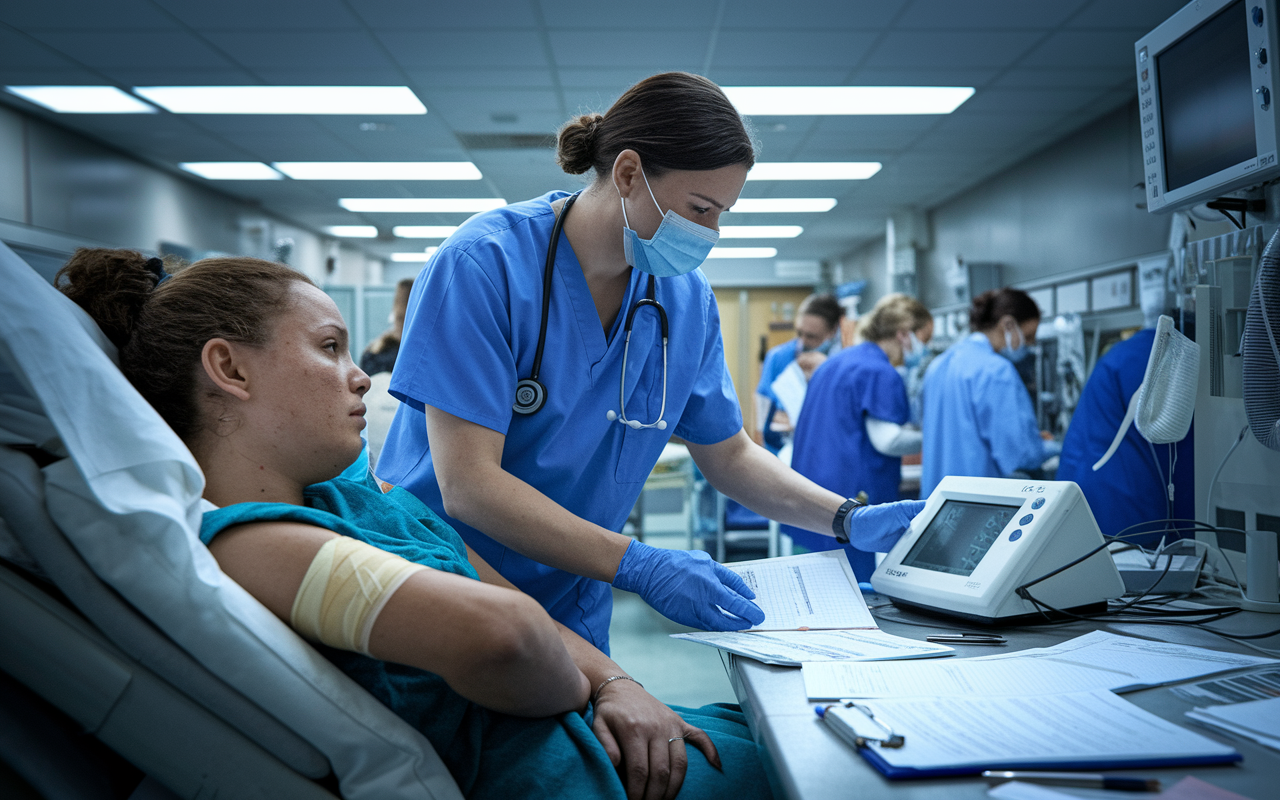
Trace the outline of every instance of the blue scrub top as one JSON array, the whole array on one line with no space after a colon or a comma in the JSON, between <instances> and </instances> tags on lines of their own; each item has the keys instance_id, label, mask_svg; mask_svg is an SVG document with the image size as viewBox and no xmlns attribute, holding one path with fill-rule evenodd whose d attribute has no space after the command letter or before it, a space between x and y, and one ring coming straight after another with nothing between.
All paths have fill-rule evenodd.
<instances>
[{"instance_id":1,"label":"blue scrub top","mask_svg":"<svg viewBox=\"0 0 1280 800\"><path fill-rule=\"evenodd\" d=\"M1084 388L1066 434L1056 478L1075 482L1081 487L1103 534L1114 535L1135 523L1169 518L1170 510L1167 493L1170 450L1175 448L1173 519L1194 519L1194 435L1190 433L1176 445L1151 445L1134 425L1130 427L1113 457L1096 473L1091 467L1107 451L1125 415L1130 400L1142 382L1155 335L1154 329L1144 329L1114 346L1098 360ZM1163 535L1170 539L1191 534L1188 530L1170 534L1155 529L1151 534L1126 539L1141 544L1156 544Z\"/></svg>"},{"instance_id":2,"label":"blue scrub top","mask_svg":"<svg viewBox=\"0 0 1280 800\"><path fill-rule=\"evenodd\" d=\"M901 475L901 458L883 455L873 447L865 429L867 416L899 424L908 423L910 414L904 382L880 347L869 341L833 355L816 370L807 389L803 412L795 428L791 468L822 486L845 497L853 497L863 490L871 504L897 501ZM781 528L808 550L829 550L842 547L834 538L788 526ZM846 546L847 556L859 580L868 580L875 567L874 554Z\"/></svg>"},{"instance_id":3,"label":"blue scrub top","mask_svg":"<svg viewBox=\"0 0 1280 800\"><path fill-rule=\"evenodd\" d=\"M771 388L772 384L791 363L795 361L800 349L798 340L792 340L778 345L768 350L762 364L760 380L755 393L770 399L770 405L762 426L764 445L776 455L785 443L782 434L771 430L770 425L778 408L778 399Z\"/></svg>"},{"instance_id":4,"label":"blue scrub top","mask_svg":"<svg viewBox=\"0 0 1280 800\"><path fill-rule=\"evenodd\" d=\"M950 348L932 362L928 368L922 392L924 409L923 424L921 499L926 499L944 476L1007 477L1017 470L1038 468L1047 456L1040 436L1031 399L1014 366L1007 358L995 353L986 334L974 333Z\"/></svg>"},{"instance_id":5,"label":"blue scrub top","mask_svg":"<svg viewBox=\"0 0 1280 800\"><path fill-rule=\"evenodd\" d=\"M577 516L616 532L621 530L665 444L673 434L698 445L723 441L742 429L741 411L725 362L715 297L701 271L657 280L655 293L669 317L665 430L634 430L605 417L618 407L624 338L621 333L628 309L646 294L650 277L633 269L621 310L610 331L605 332L578 260L566 237L560 240L554 267L546 341L539 379L548 392L545 407L526 417L512 412L516 382L531 374L541 319L543 270L554 219L551 203L568 193L553 192L539 198L476 215L440 246L414 284L390 392L401 401L378 462L378 478L410 490L458 531L485 561L544 606L552 616L607 653L612 599L609 585L537 563L445 513L423 416L428 405L506 435L501 466ZM643 308L634 318L624 394L628 419L656 421L662 402L662 348L656 312Z\"/></svg>"}]
</instances>

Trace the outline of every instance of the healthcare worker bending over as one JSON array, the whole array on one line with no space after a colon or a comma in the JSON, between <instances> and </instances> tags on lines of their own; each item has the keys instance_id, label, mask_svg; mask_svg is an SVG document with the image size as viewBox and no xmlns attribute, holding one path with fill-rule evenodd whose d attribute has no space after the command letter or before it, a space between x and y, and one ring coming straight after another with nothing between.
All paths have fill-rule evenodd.
<instances>
[{"instance_id":1,"label":"healthcare worker bending over","mask_svg":"<svg viewBox=\"0 0 1280 800\"><path fill-rule=\"evenodd\" d=\"M865 549L878 550L896 540L919 507L895 505L862 509L792 472L747 436L725 362L716 303L706 278L697 270L717 240L719 215L736 202L754 158L751 141L736 110L716 85L694 74L670 73L650 77L628 90L605 115L586 115L569 122L559 133L558 160L571 175L594 170L594 182L577 196L560 191L473 217L441 246L416 280L391 391L403 401L377 466L380 480L409 489L456 528L480 556L544 606L552 616L607 653L613 586L640 594L655 609L677 622L705 629L743 629L764 620L752 592L737 576L702 553L656 549L619 533L664 445L673 434L688 442L690 454L714 487L765 515L806 529L851 535Z\"/></svg>"},{"instance_id":2,"label":"healthcare worker bending over","mask_svg":"<svg viewBox=\"0 0 1280 800\"><path fill-rule=\"evenodd\" d=\"M973 300L970 312L970 327L973 332L930 363L923 386L923 433L921 497L926 499L944 476L1008 477L1018 470L1035 469L1060 448L1041 437L1029 395L1013 364L1030 354L1027 346L1034 343L1041 314L1034 300L1023 291L1008 287L983 293Z\"/></svg>"},{"instance_id":3,"label":"healthcare worker bending over","mask_svg":"<svg viewBox=\"0 0 1280 800\"><path fill-rule=\"evenodd\" d=\"M901 456L921 451L921 431L906 427L910 414L904 381L895 368L900 365L915 366L922 359L933 330L932 314L917 299L901 294L891 294L881 299L858 323L863 342L833 355L816 371L809 385L803 411L796 427L791 465L794 470L842 496L864 496L870 504L896 501L901 480ZM828 550L841 546L833 539L787 526L783 529L798 544L810 550ZM875 567L874 554L846 545L847 556L859 580L868 581Z\"/></svg>"},{"instance_id":4,"label":"healthcare worker bending over","mask_svg":"<svg viewBox=\"0 0 1280 800\"><path fill-rule=\"evenodd\" d=\"M783 447L796 423L779 405L779 400L772 388L772 384L793 362L799 365L807 381L830 354L840 351L840 324L844 311L833 294L811 294L801 302L796 316L795 327L796 339L774 346L767 352L761 367L761 377L755 393L755 416L758 432L765 447L775 454Z\"/></svg>"}]
</instances>

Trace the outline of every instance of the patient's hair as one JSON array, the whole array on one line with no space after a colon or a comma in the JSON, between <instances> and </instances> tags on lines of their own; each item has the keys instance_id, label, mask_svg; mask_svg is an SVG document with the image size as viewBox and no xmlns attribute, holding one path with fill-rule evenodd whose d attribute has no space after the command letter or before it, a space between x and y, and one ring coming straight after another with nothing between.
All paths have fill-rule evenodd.
<instances>
[{"instance_id":1,"label":"patient's hair","mask_svg":"<svg viewBox=\"0 0 1280 800\"><path fill-rule=\"evenodd\" d=\"M56 279L59 289L88 312L118 349L121 371L185 442L206 426L199 399L203 390L210 398L219 396L211 385L202 381L201 355L205 343L215 338L253 346L266 345L272 329L269 321L285 307L291 282L313 283L304 275L275 262L245 257L204 258L158 284L158 276L148 268L148 258L135 250L81 248L59 272Z\"/></svg>"},{"instance_id":2,"label":"patient's hair","mask_svg":"<svg viewBox=\"0 0 1280 800\"><path fill-rule=\"evenodd\" d=\"M901 293L893 293L881 298L870 311L859 319L859 332L865 341L878 342L894 338L899 330L918 331L932 321L932 316L926 307L917 299Z\"/></svg>"}]
</instances>

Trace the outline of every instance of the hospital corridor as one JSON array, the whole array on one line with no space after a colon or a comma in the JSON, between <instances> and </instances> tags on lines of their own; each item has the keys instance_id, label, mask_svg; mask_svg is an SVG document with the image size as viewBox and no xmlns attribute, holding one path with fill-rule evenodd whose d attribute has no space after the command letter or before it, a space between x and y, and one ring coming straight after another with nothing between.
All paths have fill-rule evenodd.
<instances>
[{"instance_id":1,"label":"hospital corridor","mask_svg":"<svg viewBox=\"0 0 1280 800\"><path fill-rule=\"evenodd\" d=\"M1271 800L1280 752L1280 0L650 0L43 0L0 2L0 799L304 798L308 800L1110 800Z\"/></svg>"}]
</instances>

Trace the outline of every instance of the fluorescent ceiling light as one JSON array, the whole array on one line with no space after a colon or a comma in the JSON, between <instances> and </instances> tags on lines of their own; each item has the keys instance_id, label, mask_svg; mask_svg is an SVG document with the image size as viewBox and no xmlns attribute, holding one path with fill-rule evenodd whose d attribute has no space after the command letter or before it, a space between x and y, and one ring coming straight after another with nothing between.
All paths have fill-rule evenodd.
<instances>
[{"instance_id":1,"label":"fluorescent ceiling light","mask_svg":"<svg viewBox=\"0 0 1280 800\"><path fill-rule=\"evenodd\" d=\"M438 248L433 246L425 249L427 250L420 252L400 252L392 253L390 257L393 262L425 262Z\"/></svg>"},{"instance_id":2,"label":"fluorescent ceiling light","mask_svg":"<svg viewBox=\"0 0 1280 800\"><path fill-rule=\"evenodd\" d=\"M708 259L751 258L771 258L777 256L777 249L772 247L714 247L708 255Z\"/></svg>"},{"instance_id":3,"label":"fluorescent ceiling light","mask_svg":"<svg viewBox=\"0 0 1280 800\"><path fill-rule=\"evenodd\" d=\"M333 225L324 227L325 232L335 237L352 238L376 238L378 234L376 226L368 225Z\"/></svg>"},{"instance_id":4,"label":"fluorescent ceiling light","mask_svg":"<svg viewBox=\"0 0 1280 800\"><path fill-rule=\"evenodd\" d=\"M499 208L507 205L505 199L499 198L343 198L338 201L342 207L350 211L380 213L475 213Z\"/></svg>"},{"instance_id":5,"label":"fluorescent ceiling light","mask_svg":"<svg viewBox=\"0 0 1280 800\"><path fill-rule=\"evenodd\" d=\"M278 172L262 162L185 162L178 165L184 170L210 180L280 180L284 177Z\"/></svg>"},{"instance_id":6,"label":"fluorescent ceiling light","mask_svg":"<svg viewBox=\"0 0 1280 800\"><path fill-rule=\"evenodd\" d=\"M90 113L107 114L130 113L156 113L156 108L113 86L5 86L6 91L58 113Z\"/></svg>"},{"instance_id":7,"label":"fluorescent ceiling light","mask_svg":"<svg viewBox=\"0 0 1280 800\"><path fill-rule=\"evenodd\" d=\"M749 172L747 177L747 181L770 180L865 180L879 172L882 166L880 162L772 162L768 163L756 163Z\"/></svg>"},{"instance_id":8,"label":"fluorescent ceiling light","mask_svg":"<svg viewBox=\"0 0 1280 800\"><path fill-rule=\"evenodd\" d=\"M803 232L803 227L798 225L754 226L741 226L725 225L719 227L720 239L740 239L747 238L751 239L766 238L796 238Z\"/></svg>"},{"instance_id":9,"label":"fluorescent ceiling light","mask_svg":"<svg viewBox=\"0 0 1280 800\"><path fill-rule=\"evenodd\" d=\"M482 175L472 162L275 162L274 166L290 178L297 180L480 180Z\"/></svg>"},{"instance_id":10,"label":"fluorescent ceiling light","mask_svg":"<svg viewBox=\"0 0 1280 800\"><path fill-rule=\"evenodd\" d=\"M161 87L134 87L134 92L173 113L188 114L311 114L322 115L345 114L393 115L426 113L426 109L409 88L402 86L165 86Z\"/></svg>"},{"instance_id":11,"label":"fluorescent ceiling light","mask_svg":"<svg viewBox=\"0 0 1280 800\"><path fill-rule=\"evenodd\" d=\"M753 86L749 87L723 87L724 92L742 114L763 116L808 115L888 115L949 114L975 93L972 87L866 86Z\"/></svg>"},{"instance_id":12,"label":"fluorescent ceiling light","mask_svg":"<svg viewBox=\"0 0 1280 800\"><path fill-rule=\"evenodd\" d=\"M837 202L835 198L748 198L739 200L731 207L730 212L737 213L803 213L826 212L835 206Z\"/></svg>"},{"instance_id":13,"label":"fluorescent ceiling light","mask_svg":"<svg viewBox=\"0 0 1280 800\"><path fill-rule=\"evenodd\" d=\"M400 238L420 238L431 239L436 238L443 239L453 234L460 226L449 226L393 226L392 231L393 235Z\"/></svg>"}]
</instances>

